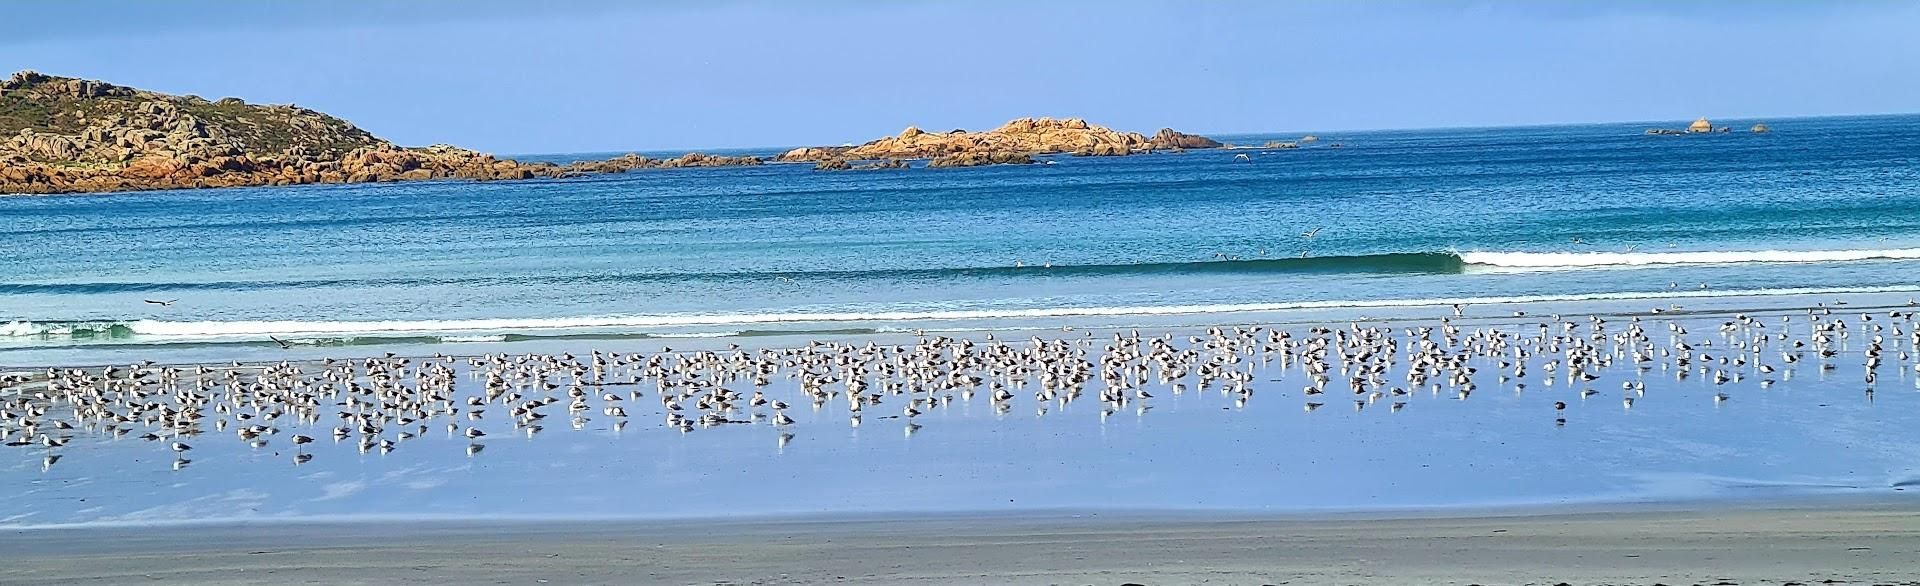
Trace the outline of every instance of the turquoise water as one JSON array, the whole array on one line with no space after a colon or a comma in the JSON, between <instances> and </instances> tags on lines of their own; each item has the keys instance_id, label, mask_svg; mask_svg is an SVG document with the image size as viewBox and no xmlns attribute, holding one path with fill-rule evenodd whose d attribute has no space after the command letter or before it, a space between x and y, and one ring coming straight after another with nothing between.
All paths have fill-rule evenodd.
<instances>
[{"instance_id":1,"label":"turquoise water","mask_svg":"<svg viewBox=\"0 0 1920 586\"><path fill-rule=\"evenodd\" d=\"M405 346L568 337L723 336L993 328L1012 323L1123 326L1162 320L1223 324L1238 314L1299 308L1392 307L1539 299L1571 300L1872 291L1901 297L1920 285L1920 116L1769 120L1773 133L1646 137L1643 124L1319 134L1323 140L1296 150L1208 151L1115 158L1056 157L1030 167L818 173L803 165L655 171L560 180L499 183L451 182L0 198L0 364L28 364L54 350L61 359L85 360L88 348L195 345L350 344ZM1224 137L1242 145L1299 137L1292 135Z\"/></svg>"}]
</instances>

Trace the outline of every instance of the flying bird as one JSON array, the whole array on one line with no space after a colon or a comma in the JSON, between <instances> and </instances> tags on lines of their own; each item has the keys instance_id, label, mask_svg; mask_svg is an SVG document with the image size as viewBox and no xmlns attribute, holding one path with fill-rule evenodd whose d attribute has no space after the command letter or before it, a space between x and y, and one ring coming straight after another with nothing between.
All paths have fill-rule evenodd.
<instances>
[{"instance_id":1,"label":"flying bird","mask_svg":"<svg viewBox=\"0 0 1920 586\"><path fill-rule=\"evenodd\" d=\"M148 304L163 306L170 306L179 300L177 299L161 300L145 299L143 301Z\"/></svg>"}]
</instances>

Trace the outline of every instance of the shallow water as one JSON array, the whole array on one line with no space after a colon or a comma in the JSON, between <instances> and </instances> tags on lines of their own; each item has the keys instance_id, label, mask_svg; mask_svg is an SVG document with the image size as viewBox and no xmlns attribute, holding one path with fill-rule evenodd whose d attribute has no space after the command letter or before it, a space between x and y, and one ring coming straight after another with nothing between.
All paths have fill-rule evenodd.
<instances>
[{"instance_id":1,"label":"shallow water","mask_svg":"<svg viewBox=\"0 0 1920 586\"><path fill-rule=\"evenodd\" d=\"M1703 500L1721 502L1817 495L1897 495L1920 482L1920 392L1909 360L1895 359L1892 344L1870 398L1862 381L1865 331L1853 331L1824 370L1816 354L1789 366L1775 347L1759 354L1780 371L1765 376L1747 365L1740 380L1716 385L1704 372L1679 380L1670 366L1640 373L1621 360L1592 382L1546 381L1538 356L1524 379L1501 383L1495 363L1476 358L1478 390L1461 400L1449 389L1413 391L1396 412L1389 397L1358 408L1339 381L1307 412L1300 367L1261 366L1251 399L1239 407L1227 392L1148 386L1154 397L1104 416L1093 396L1040 413L1030 391L1020 392L1001 414L982 396L925 411L913 432L897 417L901 399L870 407L860 427L850 427L844 400L810 410L791 379L776 377L767 394L793 403L794 424L783 428L763 422L681 431L666 428L650 385L646 399L626 402L631 422L617 432L595 398L587 424L575 430L559 415L535 435L515 431L497 407L475 424L490 434L473 442L440 426L384 455L328 439L326 418L297 466L285 437L301 430L288 425L266 448L251 449L229 432L192 437L191 462L177 469L166 443L80 432L44 470L44 447L0 448L0 486L13 496L0 504L0 521L9 526L330 517L411 518L659 518L879 512L1014 511L1043 509L1252 511L1269 513ZM1712 331L1728 317L1704 316L1682 320L1696 349L1720 355L1728 342ZM1647 388L1630 409L1622 406L1622 381L1645 380ZM1646 328L1655 344L1668 344L1665 321L1648 320ZM1555 401L1567 402L1564 424L1555 423ZM1531 336L1537 325L1497 326ZM476 392L478 380L461 381L461 393ZM1387 377L1399 382L1404 362Z\"/></svg>"}]
</instances>

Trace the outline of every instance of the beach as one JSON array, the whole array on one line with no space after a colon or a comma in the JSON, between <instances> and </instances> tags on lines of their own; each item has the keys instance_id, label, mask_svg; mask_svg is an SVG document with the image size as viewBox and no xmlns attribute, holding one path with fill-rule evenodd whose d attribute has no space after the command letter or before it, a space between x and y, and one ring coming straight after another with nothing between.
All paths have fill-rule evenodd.
<instances>
[{"instance_id":1,"label":"beach","mask_svg":"<svg viewBox=\"0 0 1920 586\"><path fill-rule=\"evenodd\" d=\"M1296 519L1067 514L747 520L651 523L365 523L210 526L0 532L0 583L122 583L532 584L543 583L776 584L1707 584L1920 584L1920 512L1910 504L1828 504L1815 506L1563 514L1540 512L1388 519Z\"/></svg>"},{"instance_id":2,"label":"beach","mask_svg":"<svg viewBox=\"0 0 1920 586\"><path fill-rule=\"evenodd\" d=\"M828 2L199 2L69 0L8 5L10 74L0 76L0 584L584 584L1734 586L1920 586L1920 118L1913 109L1920 3L1637 2Z\"/></svg>"},{"instance_id":3,"label":"beach","mask_svg":"<svg viewBox=\"0 0 1920 586\"><path fill-rule=\"evenodd\" d=\"M482 184L434 181L0 199L0 252L21 260L0 285L0 413L0 582L617 583L1144 583L1762 584L1911 581L1919 527L1910 490L1920 483L1920 335L1915 334L1920 223L1903 160L1920 117L1785 120L1773 133L1684 138L1644 136L1616 125L1360 133L1338 137L1347 147L1138 154L964 170L889 169L851 176L786 165L643 172ZM1851 155L1801 151L1854 140Z\"/></svg>"}]
</instances>

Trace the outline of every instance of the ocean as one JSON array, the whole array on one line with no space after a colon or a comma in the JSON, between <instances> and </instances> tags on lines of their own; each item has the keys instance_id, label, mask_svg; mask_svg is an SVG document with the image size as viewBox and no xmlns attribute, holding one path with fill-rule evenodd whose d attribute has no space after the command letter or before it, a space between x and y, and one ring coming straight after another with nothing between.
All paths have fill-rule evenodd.
<instances>
[{"instance_id":1,"label":"ocean","mask_svg":"<svg viewBox=\"0 0 1920 586\"><path fill-rule=\"evenodd\" d=\"M137 355L215 360L279 350L277 339L301 347L426 353L451 346L482 352L520 342L833 335L1070 326L1087 328L1248 323L1314 310L1367 319L1397 310L1536 301L1619 301L1643 309L1731 297L1875 294L1903 301L1920 290L1920 115L1769 120L1770 134L1746 133L1751 120L1722 121L1736 132L1693 136L1644 136L1645 124L1326 133L1301 148L1196 151L1111 158L1047 157L1041 165L819 173L804 165L650 171L559 180L318 186L0 198L0 366L103 362ZM1241 146L1300 139L1300 135L1219 137ZM522 157L561 161L607 156L591 154Z\"/></svg>"},{"instance_id":2,"label":"ocean","mask_svg":"<svg viewBox=\"0 0 1920 586\"><path fill-rule=\"evenodd\" d=\"M0 529L295 521L538 520L542 522L953 514L1299 515L1557 511L1864 499L1906 502L1920 481L1920 341L1910 303L1920 290L1920 116L1767 120L1774 132L1648 137L1641 124L1337 133L1298 149L1241 149L1102 158L1051 157L1033 166L824 173L803 165L677 170L510 183L448 182L0 198L0 378ZM1243 145L1297 135L1223 137Z\"/></svg>"}]
</instances>

